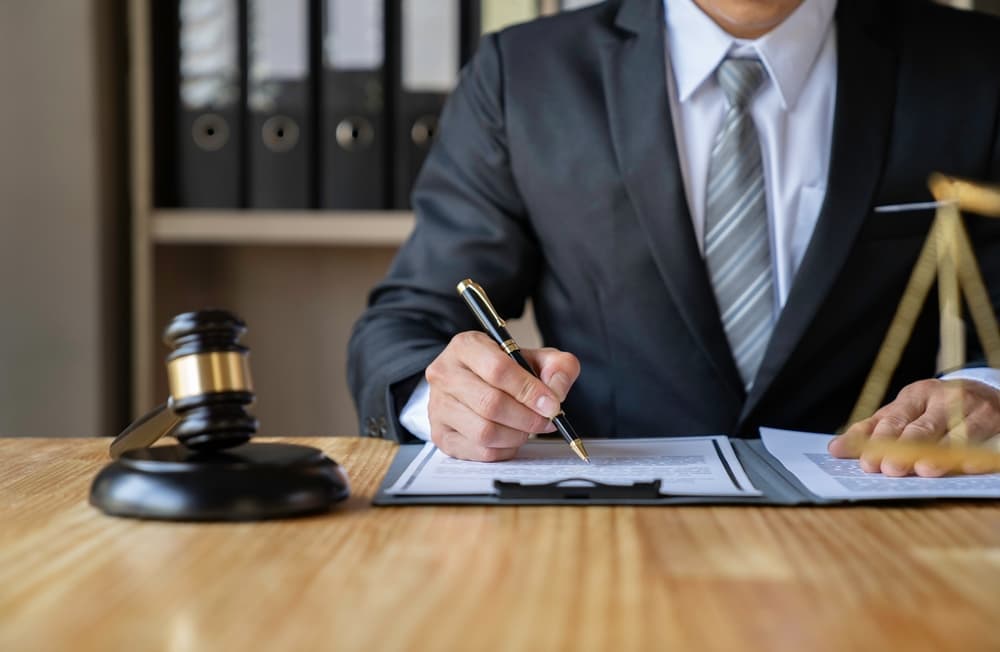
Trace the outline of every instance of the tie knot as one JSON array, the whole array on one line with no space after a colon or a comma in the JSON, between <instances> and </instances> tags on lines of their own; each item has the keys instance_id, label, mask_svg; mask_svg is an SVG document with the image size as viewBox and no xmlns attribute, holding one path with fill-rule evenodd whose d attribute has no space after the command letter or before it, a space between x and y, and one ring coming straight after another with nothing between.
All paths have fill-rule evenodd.
<instances>
[{"instance_id":1,"label":"tie knot","mask_svg":"<svg viewBox=\"0 0 1000 652\"><path fill-rule=\"evenodd\" d=\"M717 78L732 108L744 109L763 81L766 75L766 71L762 63L757 59L745 59L727 58L719 66L717 70Z\"/></svg>"}]
</instances>

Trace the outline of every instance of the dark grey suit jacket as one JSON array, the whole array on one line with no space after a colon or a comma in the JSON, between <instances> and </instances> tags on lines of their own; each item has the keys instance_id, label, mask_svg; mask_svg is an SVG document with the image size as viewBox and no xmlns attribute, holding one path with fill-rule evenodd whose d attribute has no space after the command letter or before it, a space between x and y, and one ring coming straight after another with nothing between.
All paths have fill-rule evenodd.
<instances>
[{"instance_id":1,"label":"dark grey suit jacket","mask_svg":"<svg viewBox=\"0 0 1000 652\"><path fill-rule=\"evenodd\" d=\"M396 417L417 379L455 333L478 326L455 292L456 282L471 276L486 288L503 316L518 316L530 296L545 343L577 354L583 369L564 406L584 436L725 433L753 437L759 424L828 432L843 426L885 333L934 214L928 211L877 215L874 206L930 199L925 180L935 170L976 179L1000 179L1000 28L995 20L912 1L842 0L837 12L838 80L832 152L825 204L750 395L745 395L724 334L686 204L665 84L664 20L661 0L620 0L536 21L484 39L443 113L438 137L412 194L418 225L371 299L352 336L348 374L364 434L406 439ZM893 381L892 395L905 383L934 375L938 334L934 291ZM1000 221L971 218L968 223L996 306L1000 301Z\"/></svg>"}]
</instances>

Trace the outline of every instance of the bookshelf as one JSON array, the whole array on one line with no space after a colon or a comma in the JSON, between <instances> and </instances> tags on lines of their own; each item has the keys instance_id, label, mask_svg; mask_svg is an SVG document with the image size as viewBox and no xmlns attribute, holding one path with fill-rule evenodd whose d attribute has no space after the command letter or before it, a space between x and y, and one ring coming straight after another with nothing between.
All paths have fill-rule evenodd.
<instances>
[{"instance_id":1,"label":"bookshelf","mask_svg":"<svg viewBox=\"0 0 1000 652\"><path fill-rule=\"evenodd\" d=\"M158 245L185 244L206 244L336 246L373 246L394 247L402 243L412 230L414 222L412 213L405 211L340 212L318 211L203 211L158 209L151 213L151 238Z\"/></svg>"},{"instance_id":2,"label":"bookshelf","mask_svg":"<svg viewBox=\"0 0 1000 652\"><path fill-rule=\"evenodd\" d=\"M177 312L215 305L232 308L248 321L247 345L251 346L263 434L356 431L342 367L350 325L363 305L365 292L383 275L393 253L413 229L413 215L405 211L211 211L156 208L153 201L152 64L149 0L128 0L131 272L131 411L135 417L166 397L164 357L168 350L158 342L165 321ZM311 365L309 352L288 354L289 339L322 340L316 347L340 349L340 355L330 354L332 369L324 372ZM282 407L291 401L300 415L311 404L335 404L319 419L288 419ZM306 324L322 324L322 334L315 328L291 327L287 338L281 331L300 308ZM290 385L289 393L304 399L264 396L269 387ZM306 387L294 387L298 379L305 379ZM319 279L315 286L306 280L315 275ZM291 358L291 367L279 368Z\"/></svg>"},{"instance_id":3,"label":"bookshelf","mask_svg":"<svg viewBox=\"0 0 1000 652\"><path fill-rule=\"evenodd\" d=\"M127 0L128 21L129 145L131 296L130 337L131 410L133 418L166 399L167 393L164 359L169 350L159 342L162 329L175 313L212 306L232 309L247 321L249 330L244 342L251 348L251 365L258 402L254 410L261 422L261 435L355 434L358 427L346 383L346 349L351 327L364 306L368 291L385 273L396 250L413 229L414 217L409 211L288 211L163 209L154 205L154 157L153 147L150 10L152 0ZM527 345L539 342L529 314L513 327L516 335ZM559 10L555 0L542 0L542 14Z\"/></svg>"}]
</instances>

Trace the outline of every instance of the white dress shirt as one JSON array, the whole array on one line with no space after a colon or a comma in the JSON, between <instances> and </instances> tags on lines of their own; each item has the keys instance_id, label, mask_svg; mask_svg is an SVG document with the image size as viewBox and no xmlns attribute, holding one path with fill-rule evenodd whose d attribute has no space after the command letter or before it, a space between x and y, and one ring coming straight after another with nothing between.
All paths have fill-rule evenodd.
<instances>
[{"instance_id":1,"label":"white dress shirt","mask_svg":"<svg viewBox=\"0 0 1000 652\"><path fill-rule=\"evenodd\" d=\"M784 304L819 215L826 188L836 95L837 61L833 15L837 0L805 0L783 23L755 41L741 41L728 34L690 0L665 0L668 96L686 194L699 247L703 252L707 177L712 146L729 106L714 73L727 55L760 59L768 74L749 106L760 140L769 217L776 314Z\"/></svg>"},{"instance_id":2,"label":"white dress shirt","mask_svg":"<svg viewBox=\"0 0 1000 652\"><path fill-rule=\"evenodd\" d=\"M768 75L749 105L760 139L770 228L776 317L784 305L818 219L825 194L828 175L836 97L837 69L836 29L833 18L837 0L806 0L775 29L753 41L736 39L723 30L691 0L664 0L666 23L666 78L670 109L688 204L699 248L703 253L707 178L711 148L729 105L714 72L726 56L759 58ZM401 412L400 423L420 439L429 439L430 427L427 412L429 386L422 380ZM966 369L943 377L978 380L1000 390L1000 369Z\"/></svg>"}]
</instances>

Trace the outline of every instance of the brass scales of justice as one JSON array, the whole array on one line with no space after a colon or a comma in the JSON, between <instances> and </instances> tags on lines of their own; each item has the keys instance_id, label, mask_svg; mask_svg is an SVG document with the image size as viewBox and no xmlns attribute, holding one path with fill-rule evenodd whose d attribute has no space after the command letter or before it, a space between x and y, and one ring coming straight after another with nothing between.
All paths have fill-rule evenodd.
<instances>
[{"instance_id":1,"label":"brass scales of justice","mask_svg":"<svg viewBox=\"0 0 1000 652\"><path fill-rule=\"evenodd\" d=\"M940 343L937 366L939 371L961 368L966 362L965 324L962 315L962 299L963 295L989 367L1000 368L1000 329L960 211L965 210L985 217L1000 218L1000 187L934 173L929 177L928 184L935 201L929 205L936 208L936 214L891 323L849 419L848 425L872 416L880 406L921 311L936 279L938 288ZM959 404L952 407L948 446L929 444L870 440L861 451L890 455L897 460L912 462L920 458L952 467L971 461L978 471L1000 471L1000 433L983 446L970 446L963 422L963 407Z\"/></svg>"}]
</instances>

